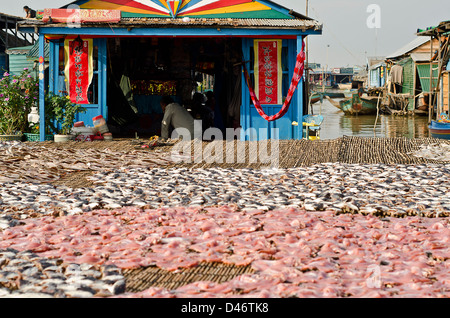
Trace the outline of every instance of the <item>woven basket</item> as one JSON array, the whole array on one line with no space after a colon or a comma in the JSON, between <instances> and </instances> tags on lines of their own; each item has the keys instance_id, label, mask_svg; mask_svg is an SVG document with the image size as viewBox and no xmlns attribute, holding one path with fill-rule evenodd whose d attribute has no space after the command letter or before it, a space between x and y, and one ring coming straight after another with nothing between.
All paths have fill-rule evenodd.
<instances>
[{"instance_id":1,"label":"woven basket","mask_svg":"<svg viewBox=\"0 0 450 318\"><path fill-rule=\"evenodd\" d=\"M25 141L40 141L40 134L37 134L25 133ZM53 139L53 135L45 135L45 140L48 141L52 141Z\"/></svg>"},{"instance_id":2,"label":"woven basket","mask_svg":"<svg viewBox=\"0 0 450 318\"><path fill-rule=\"evenodd\" d=\"M23 137L23 135L0 135L0 141L21 141Z\"/></svg>"}]
</instances>

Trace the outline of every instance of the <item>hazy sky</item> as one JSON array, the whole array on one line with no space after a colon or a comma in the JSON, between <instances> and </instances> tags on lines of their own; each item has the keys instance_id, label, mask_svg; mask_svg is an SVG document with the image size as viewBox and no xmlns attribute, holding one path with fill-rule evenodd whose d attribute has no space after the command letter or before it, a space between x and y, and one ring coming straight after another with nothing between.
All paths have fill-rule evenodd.
<instances>
[{"instance_id":1,"label":"hazy sky","mask_svg":"<svg viewBox=\"0 0 450 318\"><path fill-rule=\"evenodd\" d=\"M417 28L424 28L436 25L442 21L450 19L450 0L309 0L309 16L317 20L324 25L323 34L309 37L309 56L310 62L315 62L332 67L341 67L365 64L366 57L377 56L385 56L397 50L414 39ZM23 6L27 5L35 9L41 9L50 7L57 8L73 1L70 0L19 0L13 1L1 0L0 11L9 14L23 16ZM303 14L306 12L306 0L273 0L278 3ZM366 12L371 4L375 4L380 10L380 28L369 28L367 22L378 22L374 17L375 11Z\"/></svg>"}]
</instances>

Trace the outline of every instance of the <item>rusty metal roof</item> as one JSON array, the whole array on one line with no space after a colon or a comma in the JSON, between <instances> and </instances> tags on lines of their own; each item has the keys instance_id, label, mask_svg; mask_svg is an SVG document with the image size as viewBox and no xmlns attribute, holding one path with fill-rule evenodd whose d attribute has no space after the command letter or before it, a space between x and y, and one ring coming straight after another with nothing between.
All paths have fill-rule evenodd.
<instances>
[{"instance_id":1,"label":"rusty metal roof","mask_svg":"<svg viewBox=\"0 0 450 318\"><path fill-rule=\"evenodd\" d=\"M150 18L145 19L123 18L121 23L128 24L147 25L168 26L181 26L179 25L187 26L211 26L234 27L248 27L253 28L262 27L290 29L310 29L321 30L323 26L314 20L294 19L236 19L228 18L224 19L216 18L206 18L172 19Z\"/></svg>"},{"instance_id":2,"label":"rusty metal roof","mask_svg":"<svg viewBox=\"0 0 450 318\"><path fill-rule=\"evenodd\" d=\"M269 28L289 30L290 29L322 31L322 24L315 20L303 19L264 19L252 18L244 19L222 18L192 18L184 19L162 18L122 18L120 22L116 23L83 23L82 27L96 26L119 27L135 27L140 28L145 27L149 28L168 27L180 27L180 26L209 28L209 27L238 28ZM47 24L38 20L25 20L17 24L21 27L28 27L32 26L43 27L60 27L66 24Z\"/></svg>"}]
</instances>

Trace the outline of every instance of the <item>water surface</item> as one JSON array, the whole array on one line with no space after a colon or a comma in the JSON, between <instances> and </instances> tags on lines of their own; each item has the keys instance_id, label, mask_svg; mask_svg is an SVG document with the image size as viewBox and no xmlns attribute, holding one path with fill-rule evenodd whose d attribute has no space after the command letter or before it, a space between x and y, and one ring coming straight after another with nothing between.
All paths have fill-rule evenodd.
<instances>
[{"instance_id":1,"label":"water surface","mask_svg":"<svg viewBox=\"0 0 450 318\"><path fill-rule=\"evenodd\" d=\"M340 110L331 104L328 100L324 99L322 104L320 101L313 105L314 114L320 114L324 116L324 120L321 127L320 135L321 139L336 139L345 136L374 137L383 138L393 138L397 137L416 138L425 138L429 137L428 124L428 116L423 116L411 115L405 116L383 115L370 115L354 116L346 115Z\"/></svg>"}]
</instances>

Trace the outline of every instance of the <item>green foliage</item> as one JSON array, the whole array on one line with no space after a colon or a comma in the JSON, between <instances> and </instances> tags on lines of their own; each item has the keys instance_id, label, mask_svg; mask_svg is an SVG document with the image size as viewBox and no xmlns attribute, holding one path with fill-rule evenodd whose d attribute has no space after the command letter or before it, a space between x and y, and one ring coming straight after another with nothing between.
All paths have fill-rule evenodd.
<instances>
[{"instance_id":1,"label":"green foliage","mask_svg":"<svg viewBox=\"0 0 450 318\"><path fill-rule=\"evenodd\" d=\"M0 82L0 134L8 135L28 132L33 133L39 133L39 123L30 126L28 122L28 116L33 106L38 106L39 84L30 74L29 69L24 69L23 73L15 77L5 72ZM64 94L58 94L48 93L45 97L45 116L46 134L70 134L73 125L77 114L86 112L86 108L71 102L68 96Z\"/></svg>"},{"instance_id":2,"label":"green foliage","mask_svg":"<svg viewBox=\"0 0 450 318\"><path fill-rule=\"evenodd\" d=\"M12 76L6 72L0 80L0 134L10 135L13 134L19 134L28 131L28 115L38 99L38 83L30 74L29 69L24 69L24 71L19 75Z\"/></svg>"},{"instance_id":3,"label":"green foliage","mask_svg":"<svg viewBox=\"0 0 450 318\"><path fill-rule=\"evenodd\" d=\"M74 104L70 101L69 96L62 95L50 93L48 93L45 98L46 125L49 129L51 133L65 135L69 134L72 128L75 121L75 118L78 113L85 113L87 109L80 105Z\"/></svg>"}]
</instances>

